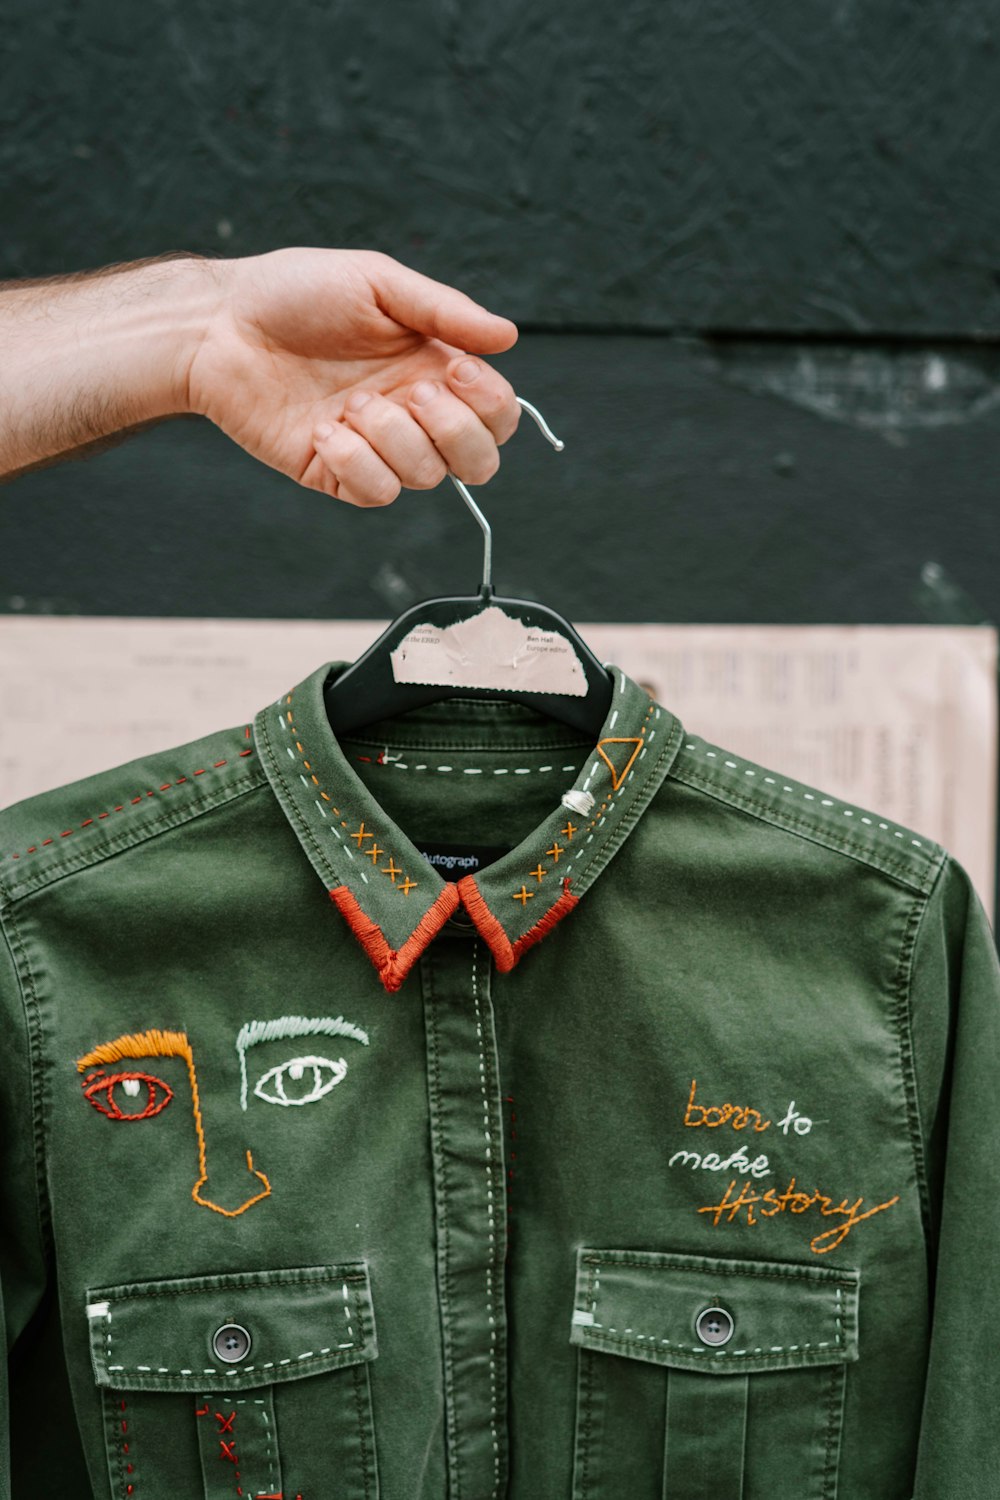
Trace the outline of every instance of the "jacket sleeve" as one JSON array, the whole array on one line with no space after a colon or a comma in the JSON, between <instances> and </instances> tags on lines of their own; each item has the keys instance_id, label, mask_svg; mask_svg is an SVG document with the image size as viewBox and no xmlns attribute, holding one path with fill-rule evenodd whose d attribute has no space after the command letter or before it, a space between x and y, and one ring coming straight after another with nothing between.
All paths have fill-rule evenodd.
<instances>
[{"instance_id":1,"label":"jacket sleeve","mask_svg":"<svg viewBox=\"0 0 1000 1500\"><path fill-rule=\"evenodd\" d=\"M921 917L913 952L909 1012L919 1129L928 1185L930 1271L932 1292L931 1338L913 1500L997 1500L1000 1471L1000 1160L1000 967L991 926L963 868L947 858Z\"/></svg>"},{"instance_id":2,"label":"jacket sleeve","mask_svg":"<svg viewBox=\"0 0 1000 1500\"><path fill-rule=\"evenodd\" d=\"M16 1401L17 1378L26 1339L22 1338L40 1308L48 1279L41 1218L30 1047L26 1017L8 936L0 922L0 1172L0 1326L6 1355L0 1375L0 1500L8 1500L12 1492L11 1403ZM23 1433L26 1442L32 1434Z\"/></svg>"}]
</instances>

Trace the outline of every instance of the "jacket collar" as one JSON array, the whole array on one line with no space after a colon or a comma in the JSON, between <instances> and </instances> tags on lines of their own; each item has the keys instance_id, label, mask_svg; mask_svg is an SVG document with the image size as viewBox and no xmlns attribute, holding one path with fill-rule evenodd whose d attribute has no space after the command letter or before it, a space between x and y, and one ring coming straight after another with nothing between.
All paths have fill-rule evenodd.
<instances>
[{"instance_id":1,"label":"jacket collar","mask_svg":"<svg viewBox=\"0 0 1000 1500\"><path fill-rule=\"evenodd\" d=\"M387 990L395 990L445 922L461 905L492 953L499 971L511 971L523 953L555 927L576 905L622 843L670 769L682 742L682 724L614 666L614 693L606 722L571 791L554 799L553 810L520 845L478 873L445 882L382 808L352 768L331 729L324 710L323 685L343 667L327 663L255 717L255 738L268 779L302 847L335 904L367 952Z\"/></svg>"}]
</instances>

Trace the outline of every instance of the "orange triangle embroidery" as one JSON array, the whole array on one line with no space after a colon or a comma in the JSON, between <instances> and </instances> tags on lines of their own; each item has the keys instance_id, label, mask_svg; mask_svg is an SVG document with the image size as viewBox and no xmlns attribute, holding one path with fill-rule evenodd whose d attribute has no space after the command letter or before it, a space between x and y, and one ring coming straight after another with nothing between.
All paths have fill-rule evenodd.
<instances>
[{"instance_id":1,"label":"orange triangle embroidery","mask_svg":"<svg viewBox=\"0 0 1000 1500\"><path fill-rule=\"evenodd\" d=\"M641 750L644 740L640 737L634 738L605 738L598 742L596 748L598 753L607 765L611 773L612 786L615 791L619 789ZM630 745L634 747L631 755L621 771L617 770L612 760L602 747L606 745Z\"/></svg>"}]
</instances>

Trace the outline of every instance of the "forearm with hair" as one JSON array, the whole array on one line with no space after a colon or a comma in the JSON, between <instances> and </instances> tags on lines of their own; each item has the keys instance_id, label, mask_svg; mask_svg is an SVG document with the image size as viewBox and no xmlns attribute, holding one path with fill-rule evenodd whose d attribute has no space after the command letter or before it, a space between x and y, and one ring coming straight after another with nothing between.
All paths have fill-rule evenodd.
<instances>
[{"instance_id":1,"label":"forearm with hair","mask_svg":"<svg viewBox=\"0 0 1000 1500\"><path fill-rule=\"evenodd\" d=\"M190 410L187 383L188 370L218 296L219 274L215 264L181 253L70 276L0 283L0 478L9 478L65 457L99 450L126 433Z\"/></svg>"}]
</instances>

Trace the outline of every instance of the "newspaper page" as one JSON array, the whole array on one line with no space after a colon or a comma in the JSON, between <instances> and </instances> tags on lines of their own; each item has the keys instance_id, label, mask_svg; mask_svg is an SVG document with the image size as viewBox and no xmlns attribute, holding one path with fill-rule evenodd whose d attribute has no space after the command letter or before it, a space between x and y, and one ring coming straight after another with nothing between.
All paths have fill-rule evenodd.
<instances>
[{"instance_id":1,"label":"newspaper page","mask_svg":"<svg viewBox=\"0 0 1000 1500\"><path fill-rule=\"evenodd\" d=\"M577 629L600 658L617 663L681 719L685 728L733 752L938 840L966 867L989 913L994 901L997 746L997 634L989 627L913 626L715 626L590 624ZM250 722L257 709L326 661L352 661L378 636L384 622L337 622L115 619L10 616L0 620L0 674L5 712L0 722L0 805L11 802L233 724Z\"/></svg>"}]
</instances>

